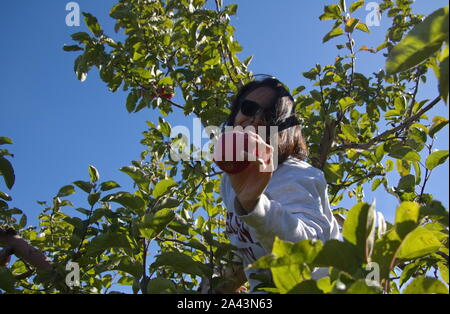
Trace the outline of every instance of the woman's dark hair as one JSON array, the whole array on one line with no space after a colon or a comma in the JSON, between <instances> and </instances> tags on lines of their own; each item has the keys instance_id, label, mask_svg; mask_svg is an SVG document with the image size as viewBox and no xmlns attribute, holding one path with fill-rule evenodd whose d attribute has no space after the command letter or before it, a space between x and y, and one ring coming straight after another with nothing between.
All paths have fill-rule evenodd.
<instances>
[{"instance_id":1,"label":"woman's dark hair","mask_svg":"<svg viewBox=\"0 0 450 314\"><path fill-rule=\"evenodd\" d=\"M279 125L289 117L295 116L295 104L294 99L282 83L278 80L272 77L268 77L262 80L255 80L248 83L241 87L233 99L231 107L231 112L225 124L233 127L235 118L240 109L241 101L249 94L258 88L265 87L271 88L275 93L275 98L272 107L267 110L266 119L266 125ZM290 157L293 157L304 161L308 155L308 150L304 139L302 133L300 125L295 125L278 133L278 163L281 164Z\"/></svg>"}]
</instances>

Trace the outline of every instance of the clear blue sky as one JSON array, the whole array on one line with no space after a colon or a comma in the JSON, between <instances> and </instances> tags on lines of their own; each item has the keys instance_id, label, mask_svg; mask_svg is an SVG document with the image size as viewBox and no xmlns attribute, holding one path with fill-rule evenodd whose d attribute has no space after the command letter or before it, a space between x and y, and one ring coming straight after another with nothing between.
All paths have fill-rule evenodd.
<instances>
[{"instance_id":1,"label":"clear blue sky","mask_svg":"<svg viewBox=\"0 0 450 314\"><path fill-rule=\"evenodd\" d=\"M50 201L59 188L76 180L88 179L87 167L94 164L100 172L102 180L115 180L127 191L132 191L131 180L117 169L130 164L131 160L139 159L139 153L145 148L139 144L142 131L146 130L145 120L157 121L157 115L148 109L131 115L125 109L126 94L120 91L111 94L94 70L83 84L77 80L73 71L73 63L77 54L62 51L63 44L71 44L70 35L75 32L86 31L83 21L80 27L68 27L65 23L67 1L8 1L2 4L2 16L0 20L2 35L0 90L0 136L9 136L15 143L6 147L16 155L12 160L16 174L16 183L10 193L13 198L12 205L24 210L28 217L29 224L37 225L37 217L42 208L35 201L42 200ZM334 1L274 0L225 0L225 4L238 3L238 14L231 22L237 29L236 38L244 48L242 56L254 55L251 70L255 73L269 73L276 76L291 88L301 85L310 86L310 82L300 74L317 64L332 64L337 53L335 46L339 40L335 39L323 46L322 38L331 28L332 22L321 22L317 17L323 13L323 6ZM112 0L78 0L81 10L91 13L98 18L107 34L113 35L113 21L108 15L109 9L117 2ZM426 190L448 207L449 202L448 191L449 181L447 164L436 169ZM378 207L389 220L393 219L396 200L380 189L381 193L370 193L368 188L365 201L377 200ZM371 27L372 35L360 33L356 36L357 45L378 46L383 40L388 23L385 18L379 27ZM365 53L358 56L357 71L367 75L384 67L382 57ZM443 0L417 0L414 6L417 12L427 14L449 3ZM427 98L432 99L437 95L436 84L431 75L429 83L419 91L419 99ZM435 148L448 149L448 126L439 136ZM192 120L177 113L170 121L174 124L192 125ZM428 116L440 115L448 118L448 107L441 103ZM83 192L78 192L71 198L77 207L87 206ZM356 16L364 20L367 12L362 9ZM351 206L355 201L347 201L342 205ZM2 191L6 189L1 181Z\"/></svg>"}]
</instances>

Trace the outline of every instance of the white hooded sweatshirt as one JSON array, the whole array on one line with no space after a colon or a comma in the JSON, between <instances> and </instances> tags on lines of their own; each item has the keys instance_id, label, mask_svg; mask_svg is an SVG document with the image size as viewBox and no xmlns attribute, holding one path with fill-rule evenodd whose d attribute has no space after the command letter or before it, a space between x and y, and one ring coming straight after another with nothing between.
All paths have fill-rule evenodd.
<instances>
[{"instance_id":1,"label":"white hooded sweatshirt","mask_svg":"<svg viewBox=\"0 0 450 314\"><path fill-rule=\"evenodd\" d=\"M244 268L261 257L270 253L276 236L283 240L295 242L307 239L318 239L324 242L330 239L337 239L339 235L339 227L331 211L327 193L327 184L322 171L299 159L289 158L275 170L266 190L253 210L247 214L235 200L235 193L230 183L228 175L223 175L221 185L221 193L227 212L227 225L226 232L232 244L238 248L237 254L242 260ZM244 270L250 283L251 291L260 283L250 278L251 274L258 272L258 270ZM312 273L313 279L317 279L326 274L326 269L317 269Z\"/></svg>"}]
</instances>

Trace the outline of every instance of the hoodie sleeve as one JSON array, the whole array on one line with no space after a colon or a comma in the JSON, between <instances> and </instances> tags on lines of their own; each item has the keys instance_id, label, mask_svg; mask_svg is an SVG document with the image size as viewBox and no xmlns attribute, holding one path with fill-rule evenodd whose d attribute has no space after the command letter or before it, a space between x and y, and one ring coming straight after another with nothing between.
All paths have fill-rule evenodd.
<instances>
[{"instance_id":1,"label":"hoodie sleeve","mask_svg":"<svg viewBox=\"0 0 450 314\"><path fill-rule=\"evenodd\" d=\"M234 202L234 209L239 218L254 229L259 242L267 250L271 251L274 239L276 236L283 240L295 242L313 238L325 241L331 238L336 238L338 233L338 225L331 212L327 192L327 184L321 171L312 167L300 170L290 167L271 184L270 198L267 193L262 195L255 207L250 213L246 213L235 197Z\"/></svg>"}]
</instances>

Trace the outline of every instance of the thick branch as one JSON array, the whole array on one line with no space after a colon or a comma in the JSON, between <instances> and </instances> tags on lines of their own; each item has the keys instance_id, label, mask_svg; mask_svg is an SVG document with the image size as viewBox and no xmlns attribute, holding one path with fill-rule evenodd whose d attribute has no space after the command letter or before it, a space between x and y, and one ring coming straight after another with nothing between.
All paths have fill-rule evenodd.
<instances>
[{"instance_id":1,"label":"thick branch","mask_svg":"<svg viewBox=\"0 0 450 314\"><path fill-rule=\"evenodd\" d=\"M340 188L338 189L346 188L354 184L366 179L375 177L376 176L385 176L385 174L383 173L369 173L353 181L349 182L345 182L341 184L334 184L330 183L329 185L335 187Z\"/></svg>"},{"instance_id":2,"label":"thick branch","mask_svg":"<svg viewBox=\"0 0 450 314\"><path fill-rule=\"evenodd\" d=\"M46 257L43 253L32 246L24 239L17 235L4 235L0 234L0 245L9 248L9 253L12 253L18 257L22 259L34 267L38 270L43 271L52 271L52 264L51 260Z\"/></svg>"},{"instance_id":3,"label":"thick branch","mask_svg":"<svg viewBox=\"0 0 450 314\"><path fill-rule=\"evenodd\" d=\"M331 151L337 151L349 149L360 149L367 150L375 144L381 142L386 139L387 136L394 134L408 127L421 117L425 113L433 107L439 102L441 98L437 97L430 103L419 111L419 112L403 121L401 124L396 127L386 131L379 135L375 137L367 143L355 143L343 145L336 147Z\"/></svg>"}]
</instances>

